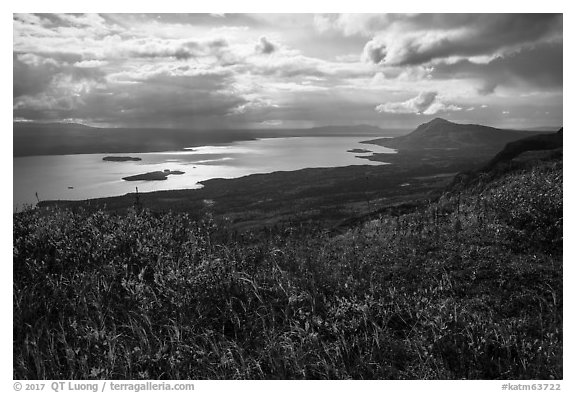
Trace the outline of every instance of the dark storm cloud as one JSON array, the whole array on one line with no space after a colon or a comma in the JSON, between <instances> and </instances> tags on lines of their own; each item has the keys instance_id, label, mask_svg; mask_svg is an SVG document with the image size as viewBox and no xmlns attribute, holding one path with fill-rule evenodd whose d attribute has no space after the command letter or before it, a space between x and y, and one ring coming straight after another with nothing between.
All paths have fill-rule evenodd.
<instances>
[{"instance_id":1,"label":"dark storm cloud","mask_svg":"<svg viewBox=\"0 0 576 393\"><path fill-rule=\"evenodd\" d=\"M39 93L45 90L49 85L53 77L57 72L58 68L57 64L50 62L36 65L32 64L28 64L20 60L18 54L14 53L13 56L13 97L15 98L23 95L27 95Z\"/></svg>"},{"instance_id":2,"label":"dark storm cloud","mask_svg":"<svg viewBox=\"0 0 576 393\"><path fill-rule=\"evenodd\" d=\"M32 95L40 93L50 89L52 83L59 77L67 77L72 81L78 82L86 80L95 81L103 81L104 74L100 69L89 67L80 66L81 56L76 56L72 54L52 54L46 57L41 55L29 53L13 53L13 97L17 98L24 95Z\"/></svg>"},{"instance_id":3,"label":"dark storm cloud","mask_svg":"<svg viewBox=\"0 0 576 393\"><path fill-rule=\"evenodd\" d=\"M562 15L552 14L488 14L456 15L448 14L438 15L430 14L402 18L389 23L390 29L375 34L374 38L367 43L364 50L364 59L378 64L393 65L416 65L453 56L469 56L492 55L501 51L512 50L525 45L534 45L535 43L561 37L562 31Z\"/></svg>"},{"instance_id":4,"label":"dark storm cloud","mask_svg":"<svg viewBox=\"0 0 576 393\"><path fill-rule=\"evenodd\" d=\"M245 104L246 100L241 97L226 92L225 88L230 82L228 77L222 75L178 76L160 74L147 79L146 83L123 83L82 92L78 100L72 102L61 100L43 102L37 107L33 107L33 103L14 110L14 116L32 119L84 118L99 122L124 125L151 126L167 125L183 127L188 124L221 125L223 117L240 105Z\"/></svg>"},{"instance_id":5,"label":"dark storm cloud","mask_svg":"<svg viewBox=\"0 0 576 393\"><path fill-rule=\"evenodd\" d=\"M563 51L562 44L545 44L536 47L523 50L519 52L497 57L486 64L478 64L464 59L452 64L445 64L441 63L434 67L432 75L436 78L477 78L483 83L478 92L485 94L493 92L497 86L530 86L543 89L561 89L563 84Z\"/></svg>"},{"instance_id":6,"label":"dark storm cloud","mask_svg":"<svg viewBox=\"0 0 576 393\"><path fill-rule=\"evenodd\" d=\"M180 76L161 74L148 79L145 83L119 85L105 95L94 95L86 98L85 111L89 111L88 116L104 116L106 121L119 123L138 122L142 124L150 124L167 123L183 125L192 120L200 118L212 118L216 120L230 112L233 108L246 102L243 98L226 93L225 89L230 83L229 77L222 75Z\"/></svg>"}]
</instances>

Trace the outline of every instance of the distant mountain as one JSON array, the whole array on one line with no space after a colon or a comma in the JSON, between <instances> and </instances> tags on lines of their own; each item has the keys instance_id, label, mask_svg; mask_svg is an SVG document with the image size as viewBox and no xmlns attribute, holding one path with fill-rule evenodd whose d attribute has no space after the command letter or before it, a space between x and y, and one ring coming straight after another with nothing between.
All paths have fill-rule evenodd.
<instances>
[{"instance_id":1,"label":"distant mountain","mask_svg":"<svg viewBox=\"0 0 576 393\"><path fill-rule=\"evenodd\" d=\"M393 138L386 138L370 141L372 143L401 150L423 150L428 149L451 150L462 150L477 149L498 151L507 143L534 134L533 132L525 131L508 130L473 124L458 124L439 118L437 118L429 122L421 125L412 132L406 135Z\"/></svg>"},{"instance_id":2,"label":"distant mountain","mask_svg":"<svg viewBox=\"0 0 576 393\"><path fill-rule=\"evenodd\" d=\"M368 135L374 134L376 135L380 134L385 134L390 130L385 130L376 126L361 124L363 125L343 126L329 126L315 127L304 130L302 130L310 134L342 134L351 135L349 134Z\"/></svg>"},{"instance_id":3,"label":"distant mountain","mask_svg":"<svg viewBox=\"0 0 576 393\"><path fill-rule=\"evenodd\" d=\"M14 157L23 156L92 153L128 153L170 150L192 145L199 135L181 130L143 129L115 128L99 128L71 123L29 123L13 122L13 151ZM215 142L220 141L215 136Z\"/></svg>"},{"instance_id":4,"label":"distant mountain","mask_svg":"<svg viewBox=\"0 0 576 393\"><path fill-rule=\"evenodd\" d=\"M203 130L148 128L100 128L71 123L47 123L13 122L13 152L14 156L103 153L136 153L160 151L179 150L186 147L220 144L263 138L305 136L392 136L402 135L406 130L384 130L380 128L368 125L344 126L331 126L301 129L249 129L227 130Z\"/></svg>"},{"instance_id":5,"label":"distant mountain","mask_svg":"<svg viewBox=\"0 0 576 393\"><path fill-rule=\"evenodd\" d=\"M14 122L13 125L14 136L21 137L40 137L44 136L57 137L66 137L86 135L99 129L97 128L75 123L45 123L23 122Z\"/></svg>"}]
</instances>

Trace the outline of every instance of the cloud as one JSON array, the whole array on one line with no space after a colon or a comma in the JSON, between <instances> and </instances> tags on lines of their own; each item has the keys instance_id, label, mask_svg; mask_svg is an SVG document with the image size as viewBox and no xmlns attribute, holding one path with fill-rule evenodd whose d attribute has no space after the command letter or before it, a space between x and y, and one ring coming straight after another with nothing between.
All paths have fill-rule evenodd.
<instances>
[{"instance_id":1,"label":"cloud","mask_svg":"<svg viewBox=\"0 0 576 393\"><path fill-rule=\"evenodd\" d=\"M415 97L402 102L391 102L379 105L374 109L378 112L383 113L408 114L420 114L431 115L443 111L458 111L462 109L461 107L451 104L446 104L437 98L438 92L422 92Z\"/></svg>"},{"instance_id":2,"label":"cloud","mask_svg":"<svg viewBox=\"0 0 576 393\"><path fill-rule=\"evenodd\" d=\"M361 58L364 62L368 62L376 64L382 64L386 59L387 53L386 46L371 39L364 47Z\"/></svg>"},{"instance_id":3,"label":"cloud","mask_svg":"<svg viewBox=\"0 0 576 393\"><path fill-rule=\"evenodd\" d=\"M409 15L392 18L386 22L386 29L375 32L373 38L366 43L363 53L363 60L383 65L414 65L423 64L438 59L445 59L456 56L465 57L484 55L493 55L512 52L527 46L533 46L538 43L562 40L562 15L554 14L474 14L459 15L445 14L428 14L413 16ZM344 32L350 30L350 23L345 23ZM367 26L364 31L374 30Z\"/></svg>"},{"instance_id":4,"label":"cloud","mask_svg":"<svg viewBox=\"0 0 576 393\"><path fill-rule=\"evenodd\" d=\"M329 77L337 80L341 80L350 78L367 77L371 76L374 71L374 67L368 64L358 63L332 61L328 61L303 55L298 51L285 48L280 48L271 56L246 56L237 64L236 69L245 73L267 77L276 78L275 82L280 78L290 79L290 82L294 82L294 78L305 78L309 81L313 80L318 81L322 81Z\"/></svg>"},{"instance_id":5,"label":"cloud","mask_svg":"<svg viewBox=\"0 0 576 393\"><path fill-rule=\"evenodd\" d=\"M83 27L84 28L89 27L107 30L106 21L104 18L97 14L77 14L79 15L71 14L56 14L56 16L62 21L69 23L70 25Z\"/></svg>"},{"instance_id":6,"label":"cloud","mask_svg":"<svg viewBox=\"0 0 576 393\"><path fill-rule=\"evenodd\" d=\"M125 40L119 45L113 50L108 52L107 57L109 58L114 56L151 59L158 58L174 58L178 60L186 60L193 58L212 56L220 56L228 49L228 44L226 40L219 38L208 40L170 39L165 39L150 37L133 40Z\"/></svg>"},{"instance_id":7,"label":"cloud","mask_svg":"<svg viewBox=\"0 0 576 393\"><path fill-rule=\"evenodd\" d=\"M41 26L50 24L49 20L41 17L41 16L34 14L14 14L14 19L15 23L21 22L25 24L32 25Z\"/></svg>"},{"instance_id":8,"label":"cloud","mask_svg":"<svg viewBox=\"0 0 576 393\"><path fill-rule=\"evenodd\" d=\"M108 62L101 60L82 60L84 61L74 62L73 66L81 68L96 68L104 66L108 64Z\"/></svg>"},{"instance_id":9,"label":"cloud","mask_svg":"<svg viewBox=\"0 0 576 393\"><path fill-rule=\"evenodd\" d=\"M343 124L383 121L381 113L388 113L385 121L396 125L420 121L417 115L475 107L475 111L465 112L469 118L486 116L512 108L514 114L534 112L520 109L537 99L557 116L561 116L562 76L562 15L397 14L253 15L227 14L225 18L198 14L99 14L14 14L13 19L14 117L31 120L88 119L108 124L139 126L170 125L193 128L259 126L263 121L282 120L285 127L326 123ZM479 110L482 103L490 104L490 110Z\"/></svg>"},{"instance_id":10,"label":"cloud","mask_svg":"<svg viewBox=\"0 0 576 393\"><path fill-rule=\"evenodd\" d=\"M219 56L227 50L228 44L227 40L217 35L206 37L167 38L144 34L140 31L120 26L99 15L90 14L84 15L52 14L41 17L32 14L14 15L14 51L23 53L52 54L64 51L75 54L83 60L107 60L137 58L147 59L166 58L173 58L179 60L187 60L193 58L209 56Z\"/></svg>"},{"instance_id":11,"label":"cloud","mask_svg":"<svg viewBox=\"0 0 576 393\"><path fill-rule=\"evenodd\" d=\"M55 120L59 118L84 118L111 124L155 125L161 123L183 126L226 126L232 116L241 122L248 118L252 121L279 107L265 92L281 95L280 91L299 91L301 95L306 92L318 90L316 83L325 83L327 78L345 78L358 72L352 63L336 63L302 55L299 51L281 46L262 34L258 40L255 54L254 39L225 39L215 34L191 38L169 38L151 35L141 35L128 29L101 37L99 31L110 27L110 17L75 15L53 15L43 18L34 15L17 18L19 25L15 27L14 94L14 117L38 120ZM70 29L91 26L98 30L89 35L74 36ZM41 27L33 37L25 35L23 24Z\"/></svg>"},{"instance_id":12,"label":"cloud","mask_svg":"<svg viewBox=\"0 0 576 393\"><path fill-rule=\"evenodd\" d=\"M284 121L280 120L266 120L259 123L259 125L263 127L278 127L282 125Z\"/></svg>"},{"instance_id":13,"label":"cloud","mask_svg":"<svg viewBox=\"0 0 576 393\"><path fill-rule=\"evenodd\" d=\"M256 52L262 54L270 54L276 51L277 50L277 46L268 40L266 37L262 36L259 40L258 44L256 46Z\"/></svg>"},{"instance_id":14,"label":"cloud","mask_svg":"<svg viewBox=\"0 0 576 393\"><path fill-rule=\"evenodd\" d=\"M250 112L268 112L270 109L279 107L278 105L273 103L271 100L258 97L247 98L247 101L236 107L231 110L229 114L244 114Z\"/></svg>"},{"instance_id":15,"label":"cloud","mask_svg":"<svg viewBox=\"0 0 576 393\"><path fill-rule=\"evenodd\" d=\"M194 76L186 75L171 75L167 72L149 76L146 82L93 84L83 84L67 79L54 79L50 89L33 96L22 96L14 109L14 116L37 120L54 120L68 118L82 118L101 123L138 126L209 127L226 126L225 116L236 108L247 103L246 99L228 88L231 82L228 76L215 74Z\"/></svg>"},{"instance_id":16,"label":"cloud","mask_svg":"<svg viewBox=\"0 0 576 393\"><path fill-rule=\"evenodd\" d=\"M361 58L364 63L376 65L390 79L399 80L409 75L414 82L426 80L445 81L459 80L470 86L474 86L475 94L482 96L492 95L500 86L518 91L527 89L545 91L562 89L563 41L562 37L563 19L562 14L436 14L398 15L394 14L384 18L366 20L362 26L358 19L339 16L331 23L332 29L339 29L344 34L354 33L370 37L363 47Z\"/></svg>"},{"instance_id":17,"label":"cloud","mask_svg":"<svg viewBox=\"0 0 576 393\"><path fill-rule=\"evenodd\" d=\"M524 87L537 88L546 90L561 89L563 84L563 50L562 43L548 43L520 50L510 54L498 56L486 63L475 63L465 58L452 63L439 63L434 65L432 74L434 78L448 78L477 79L480 85L477 91L482 95L492 94L498 86L515 87Z\"/></svg>"},{"instance_id":18,"label":"cloud","mask_svg":"<svg viewBox=\"0 0 576 393\"><path fill-rule=\"evenodd\" d=\"M369 36L376 32L384 29L390 25L394 19L396 19L398 14L374 14L359 13L355 14L318 14L314 16L314 25L317 30L322 33L333 31L340 31L348 36L357 35Z\"/></svg>"},{"instance_id":19,"label":"cloud","mask_svg":"<svg viewBox=\"0 0 576 393\"><path fill-rule=\"evenodd\" d=\"M63 60L50 57L46 57L30 53L21 54L13 53L13 97L17 99L22 96L38 94L49 90L53 88L55 83L65 80L71 81L75 83L85 83L89 81L100 82L103 80L104 74L100 69L87 67L78 67L77 63L71 64Z\"/></svg>"}]
</instances>

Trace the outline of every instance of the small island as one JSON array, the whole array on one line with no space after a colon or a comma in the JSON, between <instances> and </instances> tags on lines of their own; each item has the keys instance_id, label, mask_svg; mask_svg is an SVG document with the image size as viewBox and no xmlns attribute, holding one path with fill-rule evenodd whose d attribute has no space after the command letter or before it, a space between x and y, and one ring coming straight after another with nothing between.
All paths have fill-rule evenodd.
<instances>
[{"instance_id":1,"label":"small island","mask_svg":"<svg viewBox=\"0 0 576 393\"><path fill-rule=\"evenodd\" d=\"M348 152L353 153L372 153L372 151L371 150L355 148L356 149L352 149L346 151Z\"/></svg>"},{"instance_id":2,"label":"small island","mask_svg":"<svg viewBox=\"0 0 576 393\"><path fill-rule=\"evenodd\" d=\"M117 162L136 161L141 161L142 159L138 157L122 156L107 156L102 158L103 161Z\"/></svg>"},{"instance_id":3,"label":"small island","mask_svg":"<svg viewBox=\"0 0 576 393\"><path fill-rule=\"evenodd\" d=\"M158 171L150 172L142 174L130 176L122 178L123 180L130 181L147 181L166 180L169 175L180 175L186 173L182 171L172 171L167 169L163 171Z\"/></svg>"}]
</instances>

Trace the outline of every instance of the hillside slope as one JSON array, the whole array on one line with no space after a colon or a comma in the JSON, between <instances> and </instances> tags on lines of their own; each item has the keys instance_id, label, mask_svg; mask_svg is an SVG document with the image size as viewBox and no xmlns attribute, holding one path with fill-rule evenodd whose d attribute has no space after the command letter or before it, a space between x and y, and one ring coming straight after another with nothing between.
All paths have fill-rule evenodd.
<instances>
[{"instance_id":1,"label":"hillside slope","mask_svg":"<svg viewBox=\"0 0 576 393\"><path fill-rule=\"evenodd\" d=\"M536 135L521 139L507 144L502 151L497 154L488 164L483 170L487 171L499 164L513 159L526 152L541 151L547 151L557 149L561 149L563 146L563 128L554 133L550 134Z\"/></svg>"},{"instance_id":2,"label":"hillside slope","mask_svg":"<svg viewBox=\"0 0 576 393\"><path fill-rule=\"evenodd\" d=\"M562 379L562 226L562 159L554 159L488 177L477 177L463 189L446 193L436 201L400 217L385 215L337 235L305 226L283 226L240 235L207 217L197 222L184 213L160 214L133 211L126 215L58 209L37 209L13 216L14 318L14 379L204 379L348 378L363 379Z\"/></svg>"}]
</instances>

